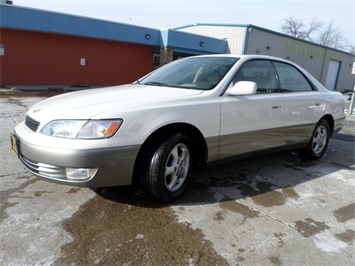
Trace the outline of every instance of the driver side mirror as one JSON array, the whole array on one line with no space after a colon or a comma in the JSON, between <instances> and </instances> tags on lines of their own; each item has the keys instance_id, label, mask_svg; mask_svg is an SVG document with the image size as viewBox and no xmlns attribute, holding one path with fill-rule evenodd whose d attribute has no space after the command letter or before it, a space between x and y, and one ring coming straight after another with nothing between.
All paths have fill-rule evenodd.
<instances>
[{"instance_id":1,"label":"driver side mirror","mask_svg":"<svg viewBox=\"0 0 355 266\"><path fill-rule=\"evenodd\" d=\"M255 94L257 89L257 85L255 82L247 81L239 81L231 88L227 90L226 94L230 96L238 96L247 95L251 95Z\"/></svg>"}]
</instances>

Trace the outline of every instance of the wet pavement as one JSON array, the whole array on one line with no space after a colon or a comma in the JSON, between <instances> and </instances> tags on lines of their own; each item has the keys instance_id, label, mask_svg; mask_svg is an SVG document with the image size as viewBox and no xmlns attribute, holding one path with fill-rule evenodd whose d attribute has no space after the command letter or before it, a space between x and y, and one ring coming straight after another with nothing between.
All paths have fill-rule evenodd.
<instances>
[{"instance_id":1,"label":"wet pavement","mask_svg":"<svg viewBox=\"0 0 355 266\"><path fill-rule=\"evenodd\" d=\"M95 190L63 186L43 181L26 172L10 149L9 134L17 123L24 119L25 109L49 94L43 92L11 93L0 92L1 149L0 192L0 265L355 265L355 200L354 196L355 182L355 118L349 115L347 126L332 139L325 156L318 162L304 161L292 152L260 156L254 158L211 167L205 170L194 169L192 182L183 197L172 204L161 204L152 200L141 191L131 187L107 188ZM51 91L51 96L61 92Z\"/></svg>"}]
</instances>

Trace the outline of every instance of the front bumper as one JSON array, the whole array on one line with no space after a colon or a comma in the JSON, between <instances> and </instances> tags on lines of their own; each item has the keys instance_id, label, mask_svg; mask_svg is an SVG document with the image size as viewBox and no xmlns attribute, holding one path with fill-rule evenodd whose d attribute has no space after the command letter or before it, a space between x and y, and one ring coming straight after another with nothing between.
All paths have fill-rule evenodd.
<instances>
[{"instance_id":1,"label":"front bumper","mask_svg":"<svg viewBox=\"0 0 355 266\"><path fill-rule=\"evenodd\" d=\"M135 160L137 156L140 146L129 146L94 148L83 149L50 147L27 141L19 133L15 131L15 135L18 141L18 156L20 160L29 172L43 179L57 183L82 187L89 187L93 188L98 187L119 186L130 185L132 182L132 178ZM66 174L66 168L97 168L96 173L90 178L83 180L77 180L69 179Z\"/></svg>"}]
</instances>

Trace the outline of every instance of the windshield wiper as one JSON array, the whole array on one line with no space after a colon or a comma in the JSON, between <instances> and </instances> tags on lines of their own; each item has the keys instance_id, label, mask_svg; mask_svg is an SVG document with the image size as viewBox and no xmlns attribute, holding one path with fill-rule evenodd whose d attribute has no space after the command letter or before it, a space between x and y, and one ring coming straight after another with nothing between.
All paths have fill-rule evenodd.
<instances>
[{"instance_id":1,"label":"windshield wiper","mask_svg":"<svg viewBox=\"0 0 355 266\"><path fill-rule=\"evenodd\" d=\"M148 85L159 86L170 86L168 84L159 82L148 82L144 83L144 85Z\"/></svg>"}]
</instances>

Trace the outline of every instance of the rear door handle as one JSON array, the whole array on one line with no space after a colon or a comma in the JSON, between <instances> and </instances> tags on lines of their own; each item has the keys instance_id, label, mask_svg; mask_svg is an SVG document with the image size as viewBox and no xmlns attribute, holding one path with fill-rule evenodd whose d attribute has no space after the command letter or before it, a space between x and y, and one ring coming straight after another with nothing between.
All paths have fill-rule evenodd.
<instances>
[{"instance_id":1,"label":"rear door handle","mask_svg":"<svg viewBox=\"0 0 355 266\"><path fill-rule=\"evenodd\" d=\"M275 104L273 104L272 107L272 109L277 109L281 108L281 105Z\"/></svg>"}]
</instances>

